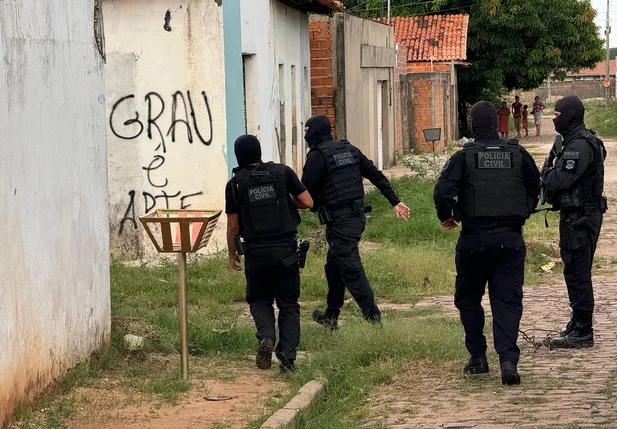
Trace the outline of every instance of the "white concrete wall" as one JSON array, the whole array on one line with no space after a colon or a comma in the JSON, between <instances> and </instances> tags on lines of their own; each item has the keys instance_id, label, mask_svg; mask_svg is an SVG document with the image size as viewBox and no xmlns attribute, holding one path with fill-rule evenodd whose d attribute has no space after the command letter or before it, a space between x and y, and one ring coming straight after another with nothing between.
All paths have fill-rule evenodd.
<instances>
[{"instance_id":1,"label":"white concrete wall","mask_svg":"<svg viewBox=\"0 0 617 429\"><path fill-rule=\"evenodd\" d=\"M395 142L393 80L395 62L394 57L391 64L382 63L379 67L361 67L362 57L361 52L364 45L380 48L386 48L394 51L395 47L392 27L370 20L344 13L344 42L345 50L344 54L345 100L345 125L346 136L337 136L340 138L344 137L362 150L364 154L377 164L378 117L379 81L386 81L386 101L383 109L385 121L384 126L384 169L390 167L394 159ZM335 56L341 55L338 51Z\"/></svg>"},{"instance_id":2,"label":"white concrete wall","mask_svg":"<svg viewBox=\"0 0 617 429\"><path fill-rule=\"evenodd\" d=\"M226 145L224 54L221 1L178 0L105 0L104 5L108 62L106 66L106 82L109 160L109 200L112 255L128 259L154 256L154 249L137 218L157 208L224 209L224 189L228 176ZM216 250L224 244L224 226L221 221L209 250ZM172 127L173 112L176 116L178 122ZM138 118L140 122L124 123Z\"/></svg>"},{"instance_id":3,"label":"white concrete wall","mask_svg":"<svg viewBox=\"0 0 617 429\"><path fill-rule=\"evenodd\" d=\"M242 0L242 46L243 54L254 55L255 67L247 73L247 79L248 132L258 135L261 141L264 160L281 161L278 142L282 141L280 109L280 65L283 65L285 116L285 145L284 162L300 172L304 162L306 146L304 139L304 123L310 114L310 52L308 24L308 14L287 6L276 0ZM292 66L295 66L295 100L296 112L294 121L293 109ZM296 144L295 157L292 143L294 133ZM251 103L252 98L257 101ZM252 116L257 119L251 121Z\"/></svg>"},{"instance_id":4,"label":"white concrete wall","mask_svg":"<svg viewBox=\"0 0 617 429\"><path fill-rule=\"evenodd\" d=\"M103 62L95 46L93 15L94 2L85 0L22 0L0 2L0 108L0 249L0 427L9 416L18 401L29 400L46 385L76 363L85 358L107 341L110 330L110 307L107 211L107 185Z\"/></svg>"}]
</instances>

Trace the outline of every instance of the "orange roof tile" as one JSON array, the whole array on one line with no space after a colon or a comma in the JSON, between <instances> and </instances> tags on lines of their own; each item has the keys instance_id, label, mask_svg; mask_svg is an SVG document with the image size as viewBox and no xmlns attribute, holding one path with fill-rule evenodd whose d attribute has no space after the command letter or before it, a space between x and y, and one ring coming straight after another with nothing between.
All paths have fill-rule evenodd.
<instances>
[{"instance_id":1,"label":"orange roof tile","mask_svg":"<svg viewBox=\"0 0 617 429\"><path fill-rule=\"evenodd\" d=\"M568 73L568 76L605 76L606 68L606 61L601 61L603 62L598 63L595 68L591 69L582 69L577 73ZM617 69L617 59L612 59L609 64L610 68L610 75L615 76Z\"/></svg>"},{"instance_id":2,"label":"orange roof tile","mask_svg":"<svg viewBox=\"0 0 617 429\"><path fill-rule=\"evenodd\" d=\"M408 47L408 62L425 61L461 61L466 59L467 35L469 16L464 14L448 15L437 15L419 16L417 17L396 17L391 19L391 24L394 28L394 34L395 42Z\"/></svg>"}]
</instances>

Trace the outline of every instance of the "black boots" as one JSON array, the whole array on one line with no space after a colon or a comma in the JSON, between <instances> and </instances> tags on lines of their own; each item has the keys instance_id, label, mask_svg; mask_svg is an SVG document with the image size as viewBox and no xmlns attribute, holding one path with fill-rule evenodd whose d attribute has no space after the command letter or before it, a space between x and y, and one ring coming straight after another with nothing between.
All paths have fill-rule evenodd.
<instances>
[{"instance_id":1,"label":"black boots","mask_svg":"<svg viewBox=\"0 0 617 429\"><path fill-rule=\"evenodd\" d=\"M566 335L556 338L551 341L551 346L557 348L581 348L592 347L594 344L594 336L593 329L589 326L585 326L579 323L575 323L574 325Z\"/></svg>"},{"instance_id":2,"label":"black boots","mask_svg":"<svg viewBox=\"0 0 617 429\"><path fill-rule=\"evenodd\" d=\"M489 372L489 368L487 360L485 356L480 357L471 357L467 363L464 368L464 374L470 375L485 374Z\"/></svg>"},{"instance_id":3,"label":"black boots","mask_svg":"<svg viewBox=\"0 0 617 429\"><path fill-rule=\"evenodd\" d=\"M277 350L276 352L276 356L280 363L279 368L281 373L292 373L296 371L295 363L295 359L289 359L281 352Z\"/></svg>"},{"instance_id":4,"label":"black boots","mask_svg":"<svg viewBox=\"0 0 617 429\"><path fill-rule=\"evenodd\" d=\"M312 315L313 320L318 323L331 330L336 330L338 326L338 315L332 315L318 309L315 309Z\"/></svg>"},{"instance_id":5,"label":"black boots","mask_svg":"<svg viewBox=\"0 0 617 429\"><path fill-rule=\"evenodd\" d=\"M312 315L313 320L331 330L336 330L338 327L338 317L339 311L331 312L328 310L324 311L317 309L315 309ZM380 326L381 324L381 315L380 311L376 307L376 311L364 316L365 320L367 320L370 324Z\"/></svg>"},{"instance_id":6,"label":"black boots","mask_svg":"<svg viewBox=\"0 0 617 429\"><path fill-rule=\"evenodd\" d=\"M272 353L274 350L274 343L272 339L268 338L265 338L260 342L256 356L256 364L259 369L267 370L271 367L272 361Z\"/></svg>"},{"instance_id":7,"label":"black boots","mask_svg":"<svg viewBox=\"0 0 617 429\"><path fill-rule=\"evenodd\" d=\"M501 363L501 377L503 385L520 385L520 377L517 371L517 367L514 363L505 361Z\"/></svg>"},{"instance_id":8,"label":"black boots","mask_svg":"<svg viewBox=\"0 0 617 429\"><path fill-rule=\"evenodd\" d=\"M560 337L556 338L551 341L551 346L557 348L578 348L591 347L594 345L593 324L592 319L593 313L576 311L572 315L571 319L566 326L560 333Z\"/></svg>"},{"instance_id":9,"label":"black boots","mask_svg":"<svg viewBox=\"0 0 617 429\"><path fill-rule=\"evenodd\" d=\"M501 363L501 374L502 384L507 385L520 385L520 377L517 371L517 366L512 362L505 361ZM489 368L487 360L485 356L480 357L471 357L464 368L464 373L468 375L472 375L485 374L489 372Z\"/></svg>"}]
</instances>

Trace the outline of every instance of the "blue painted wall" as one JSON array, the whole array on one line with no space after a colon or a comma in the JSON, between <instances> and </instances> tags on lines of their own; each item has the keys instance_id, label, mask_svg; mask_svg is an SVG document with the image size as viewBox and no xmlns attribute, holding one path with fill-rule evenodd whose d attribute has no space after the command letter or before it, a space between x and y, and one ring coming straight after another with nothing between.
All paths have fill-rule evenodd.
<instances>
[{"instance_id":1,"label":"blue painted wall","mask_svg":"<svg viewBox=\"0 0 617 429\"><path fill-rule=\"evenodd\" d=\"M233 149L233 145L236 138L245 133L244 106L243 73L241 30L240 0L224 0L222 4L223 10L223 24L225 67L225 78L227 137L226 152L229 178L233 168L237 165Z\"/></svg>"}]
</instances>

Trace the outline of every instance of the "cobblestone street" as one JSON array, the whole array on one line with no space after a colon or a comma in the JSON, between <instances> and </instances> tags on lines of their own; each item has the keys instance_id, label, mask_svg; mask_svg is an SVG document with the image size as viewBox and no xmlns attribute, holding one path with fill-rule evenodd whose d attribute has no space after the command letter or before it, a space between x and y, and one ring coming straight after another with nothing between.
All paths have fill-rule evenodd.
<instances>
[{"instance_id":1,"label":"cobblestone street","mask_svg":"<svg viewBox=\"0 0 617 429\"><path fill-rule=\"evenodd\" d=\"M470 379L463 375L460 363L413 362L387 385L381 387L371 401L371 420L365 427L379 424L398 429L461 428L489 429L522 428L617 428L617 276L610 270L617 255L616 214L612 208L605 216L604 225L597 256L598 261L594 277L596 303L595 318L595 347L576 351L550 350L545 346L536 347L519 336L522 353L519 368L522 379L521 387L507 388L501 386L498 363L492 361L491 374ZM536 286L526 285L521 329L537 344L558 331L570 317L565 284L557 267L554 283L548 286ZM609 155L606 165L606 194L612 202L617 196L617 161L614 155L617 142L605 142ZM419 305L439 305L444 307L446 316L458 317L451 295L423 300ZM532 151L538 162L542 161L552 142L552 135L532 143L537 146ZM484 308L490 309L486 294ZM489 333L487 339L491 345L492 339Z\"/></svg>"}]
</instances>

